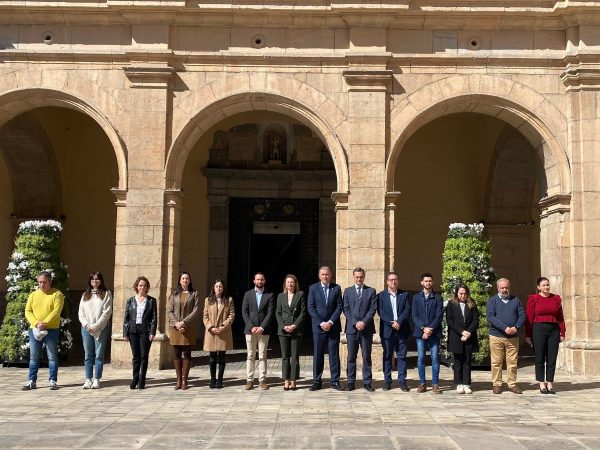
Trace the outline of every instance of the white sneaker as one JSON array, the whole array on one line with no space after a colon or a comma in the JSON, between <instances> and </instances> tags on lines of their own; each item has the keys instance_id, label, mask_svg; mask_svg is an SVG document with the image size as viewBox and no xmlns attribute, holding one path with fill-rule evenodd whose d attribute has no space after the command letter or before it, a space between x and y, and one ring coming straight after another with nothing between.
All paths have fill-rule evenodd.
<instances>
[{"instance_id":1,"label":"white sneaker","mask_svg":"<svg viewBox=\"0 0 600 450\"><path fill-rule=\"evenodd\" d=\"M82 387L84 389L91 389L92 387L92 380L90 379L86 379L85 382Z\"/></svg>"},{"instance_id":2,"label":"white sneaker","mask_svg":"<svg viewBox=\"0 0 600 450\"><path fill-rule=\"evenodd\" d=\"M59 387L56 381L52 380L50 380L49 383L49 389L52 390L58 390L59 388Z\"/></svg>"},{"instance_id":3,"label":"white sneaker","mask_svg":"<svg viewBox=\"0 0 600 450\"><path fill-rule=\"evenodd\" d=\"M456 390L458 394L464 394L465 392L465 390L463 385L457 385L457 386Z\"/></svg>"},{"instance_id":4,"label":"white sneaker","mask_svg":"<svg viewBox=\"0 0 600 450\"><path fill-rule=\"evenodd\" d=\"M464 390L464 393L467 394L472 394L472 389L471 391L470 385L465 385L463 386Z\"/></svg>"},{"instance_id":5,"label":"white sneaker","mask_svg":"<svg viewBox=\"0 0 600 450\"><path fill-rule=\"evenodd\" d=\"M37 388L36 383L35 381L29 380L26 384L21 387L21 390L24 391L32 390Z\"/></svg>"},{"instance_id":6,"label":"white sneaker","mask_svg":"<svg viewBox=\"0 0 600 450\"><path fill-rule=\"evenodd\" d=\"M100 383L99 379L95 379L94 377L91 388L94 389L99 389L100 387Z\"/></svg>"}]
</instances>

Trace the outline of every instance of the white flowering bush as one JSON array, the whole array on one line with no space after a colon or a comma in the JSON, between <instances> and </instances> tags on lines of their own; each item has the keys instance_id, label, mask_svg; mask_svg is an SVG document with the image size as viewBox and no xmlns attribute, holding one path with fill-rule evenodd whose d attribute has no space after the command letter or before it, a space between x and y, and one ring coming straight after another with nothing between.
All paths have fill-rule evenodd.
<instances>
[{"instance_id":1,"label":"white flowering bush","mask_svg":"<svg viewBox=\"0 0 600 450\"><path fill-rule=\"evenodd\" d=\"M486 304L493 291L493 284L497 278L491 263L491 245L485 234L484 225L479 223L472 224L454 223L449 226L448 236L445 244L443 256L442 290L446 302L452 298L456 287L461 284L467 285L470 289L472 299L476 302L480 316L478 332L479 346L479 351L473 355L476 363L482 363L489 355L488 323L486 316ZM449 356L446 350L447 334L447 325L444 319L443 327L442 350L445 355Z\"/></svg>"},{"instance_id":2,"label":"white flowering bush","mask_svg":"<svg viewBox=\"0 0 600 450\"><path fill-rule=\"evenodd\" d=\"M24 316L26 302L30 293L37 288L36 275L40 272L45 270L51 273L53 278L53 286L65 294L68 288L66 267L63 263L60 254L60 236L63 226L56 220L30 220L20 224L15 240L15 247L8 265L6 278L7 284L7 304L6 313L0 331L0 357L7 361L25 360L29 358L29 346L28 331L29 325ZM70 329L69 308L67 295L65 295L65 304L62 311L60 330L61 330L58 349L61 358L65 358L72 345L73 339Z\"/></svg>"}]
</instances>

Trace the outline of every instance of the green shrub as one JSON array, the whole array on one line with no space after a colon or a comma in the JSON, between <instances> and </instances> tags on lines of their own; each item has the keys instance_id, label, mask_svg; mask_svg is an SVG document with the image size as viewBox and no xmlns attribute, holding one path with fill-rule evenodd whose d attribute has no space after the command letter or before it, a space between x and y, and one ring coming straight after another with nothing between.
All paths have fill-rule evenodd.
<instances>
[{"instance_id":1,"label":"green shrub","mask_svg":"<svg viewBox=\"0 0 600 450\"><path fill-rule=\"evenodd\" d=\"M443 258L442 289L444 300L448 301L453 297L454 289L460 284L465 284L470 288L471 296L477 305L480 317L478 330L479 350L474 356L474 361L479 364L489 356L489 347L488 324L486 317L486 307L487 301L493 292L493 284L496 279L496 275L491 265L491 245L489 240L485 237L483 224L470 224L454 223L449 226L448 236L445 243ZM445 344L447 340L447 326L444 318L442 343L443 351L447 356Z\"/></svg>"},{"instance_id":2,"label":"green shrub","mask_svg":"<svg viewBox=\"0 0 600 450\"><path fill-rule=\"evenodd\" d=\"M8 266L6 280L8 285L6 298L7 302L6 313L0 331L0 357L8 361L13 361L29 358L29 346L28 331L29 325L24 316L26 302L29 294L37 288L36 275L45 270L53 274L53 286L65 294L68 288L66 267L63 263L60 254L60 234L63 228L59 222L51 220L44 221L27 221L20 224L15 240L15 247ZM61 316L61 330L58 349L61 359L65 358L72 345L72 336L69 330L69 307L67 294Z\"/></svg>"}]
</instances>

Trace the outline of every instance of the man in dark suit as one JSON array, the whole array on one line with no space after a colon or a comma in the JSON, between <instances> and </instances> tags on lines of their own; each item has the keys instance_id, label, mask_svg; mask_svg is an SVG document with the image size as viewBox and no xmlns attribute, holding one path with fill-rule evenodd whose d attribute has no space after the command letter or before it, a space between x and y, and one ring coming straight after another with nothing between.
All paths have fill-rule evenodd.
<instances>
[{"instance_id":1,"label":"man in dark suit","mask_svg":"<svg viewBox=\"0 0 600 450\"><path fill-rule=\"evenodd\" d=\"M425 373L425 362L427 347L430 352L432 367L432 392L436 394L443 393L439 387L439 371L440 367L439 356L439 347L441 336L441 327L443 316L443 302L440 295L433 293L433 279L432 275L428 273L421 274L421 283L423 290L413 296L412 309L412 316L414 324L414 330L413 334L416 338L418 357L419 386L417 392L422 393L427 391Z\"/></svg>"},{"instance_id":2,"label":"man in dark suit","mask_svg":"<svg viewBox=\"0 0 600 450\"><path fill-rule=\"evenodd\" d=\"M375 332L374 317L377 307L377 297L374 289L364 285L365 270L360 267L353 269L354 285L345 289L343 297L343 308L346 319L347 355L347 376L348 382L346 390L351 391L355 389L356 371L356 362L359 344L361 349L362 359L363 388L370 392L374 391L372 384L371 356L373 337Z\"/></svg>"},{"instance_id":3,"label":"man in dark suit","mask_svg":"<svg viewBox=\"0 0 600 450\"><path fill-rule=\"evenodd\" d=\"M266 280L264 274L257 272L254 277L254 282L255 288L248 291L244 294L242 306L242 315L245 325L245 330L247 349L247 382L245 388L247 391L253 389L256 351L258 346L259 364L259 386L264 390L268 390L267 377L267 350L269 338L269 330L274 308L274 298L273 294L265 290L265 286Z\"/></svg>"},{"instance_id":4,"label":"man in dark suit","mask_svg":"<svg viewBox=\"0 0 600 450\"><path fill-rule=\"evenodd\" d=\"M384 390L390 390L392 382L392 359L395 351L397 355L398 369L398 380L400 388L404 393L409 391L406 381L407 370L406 365L407 345L409 333L409 327L410 305L407 292L402 291L398 289L398 274L395 272L389 272L386 279L387 288L378 294L378 311L380 318L380 333L382 341L383 353Z\"/></svg>"},{"instance_id":5,"label":"man in dark suit","mask_svg":"<svg viewBox=\"0 0 600 450\"><path fill-rule=\"evenodd\" d=\"M310 391L320 390L322 386L322 375L324 367L324 356L327 348L329 355L329 361L331 378L330 383L331 388L335 390L342 390L339 383L340 371L339 348L341 328L340 317L343 306L340 286L331 282L332 273L329 267L325 266L320 268L319 273L320 282L313 284L309 287L308 300L308 311L312 319L313 339L314 350L313 355L313 384L309 387Z\"/></svg>"}]
</instances>

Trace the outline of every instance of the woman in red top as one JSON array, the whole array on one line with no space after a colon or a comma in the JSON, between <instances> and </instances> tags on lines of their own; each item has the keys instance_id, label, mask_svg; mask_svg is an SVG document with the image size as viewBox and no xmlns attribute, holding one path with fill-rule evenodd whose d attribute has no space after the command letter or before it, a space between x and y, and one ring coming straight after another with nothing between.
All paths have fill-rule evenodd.
<instances>
[{"instance_id":1,"label":"woman in red top","mask_svg":"<svg viewBox=\"0 0 600 450\"><path fill-rule=\"evenodd\" d=\"M533 346L535 355L535 365L536 379L539 383L540 393L545 394L555 394L553 384L559 343L564 341L566 331L561 300L560 296L551 293L549 279L541 276L537 281L538 294L529 295L526 310L527 319L526 324L526 341Z\"/></svg>"}]
</instances>

